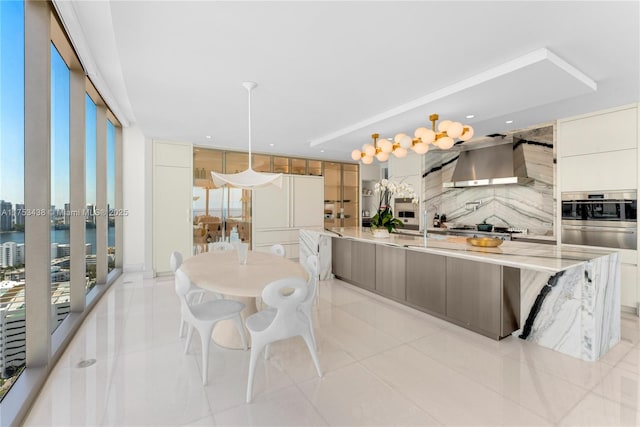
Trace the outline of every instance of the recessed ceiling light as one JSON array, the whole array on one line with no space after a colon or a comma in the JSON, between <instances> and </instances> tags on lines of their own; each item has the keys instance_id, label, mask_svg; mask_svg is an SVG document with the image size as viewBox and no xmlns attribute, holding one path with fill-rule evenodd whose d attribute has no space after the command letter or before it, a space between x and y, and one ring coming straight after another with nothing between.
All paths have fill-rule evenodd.
<instances>
[{"instance_id":1,"label":"recessed ceiling light","mask_svg":"<svg viewBox=\"0 0 640 427\"><path fill-rule=\"evenodd\" d=\"M506 124L510 124L513 123L513 120L509 120L505 121Z\"/></svg>"},{"instance_id":2,"label":"recessed ceiling light","mask_svg":"<svg viewBox=\"0 0 640 427\"><path fill-rule=\"evenodd\" d=\"M476 116L472 114L468 115L465 117L468 119L474 118Z\"/></svg>"},{"instance_id":3,"label":"recessed ceiling light","mask_svg":"<svg viewBox=\"0 0 640 427\"><path fill-rule=\"evenodd\" d=\"M213 137L210 135L206 135L205 137L206 139L210 139Z\"/></svg>"},{"instance_id":4,"label":"recessed ceiling light","mask_svg":"<svg viewBox=\"0 0 640 427\"><path fill-rule=\"evenodd\" d=\"M276 144L273 143L268 144L272 147Z\"/></svg>"},{"instance_id":5,"label":"recessed ceiling light","mask_svg":"<svg viewBox=\"0 0 640 427\"><path fill-rule=\"evenodd\" d=\"M323 152L326 150L322 149L320 151L321 153L325 153Z\"/></svg>"}]
</instances>

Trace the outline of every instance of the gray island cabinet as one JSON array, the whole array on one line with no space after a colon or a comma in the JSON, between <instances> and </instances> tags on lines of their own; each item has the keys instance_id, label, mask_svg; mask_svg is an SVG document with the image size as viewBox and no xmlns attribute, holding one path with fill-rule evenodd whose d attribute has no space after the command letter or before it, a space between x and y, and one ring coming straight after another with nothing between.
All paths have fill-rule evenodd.
<instances>
[{"instance_id":1,"label":"gray island cabinet","mask_svg":"<svg viewBox=\"0 0 640 427\"><path fill-rule=\"evenodd\" d=\"M427 238L392 234L389 238L374 238L368 230L353 227L328 230L331 235L331 270L337 278L395 301L417 309L496 340L515 334L524 339L584 360L597 360L620 341L620 270L619 253L612 251L504 241L498 248L479 248L468 245L463 237L435 237Z\"/></svg>"},{"instance_id":2,"label":"gray island cabinet","mask_svg":"<svg viewBox=\"0 0 640 427\"><path fill-rule=\"evenodd\" d=\"M350 283L446 320L495 339L503 338L518 329L520 285L519 269L429 254L400 246L360 242L349 239L332 238L332 254L335 276Z\"/></svg>"}]
</instances>

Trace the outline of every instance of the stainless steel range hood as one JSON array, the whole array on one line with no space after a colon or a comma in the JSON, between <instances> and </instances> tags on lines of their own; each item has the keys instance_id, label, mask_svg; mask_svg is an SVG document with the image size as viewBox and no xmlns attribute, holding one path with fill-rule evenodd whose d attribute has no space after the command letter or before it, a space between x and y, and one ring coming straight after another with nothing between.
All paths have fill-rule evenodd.
<instances>
[{"instance_id":1,"label":"stainless steel range hood","mask_svg":"<svg viewBox=\"0 0 640 427\"><path fill-rule=\"evenodd\" d=\"M525 184L530 182L534 179L528 177L526 167L523 145L510 143L464 151L461 151L455 167L451 182L442 183L444 188L511 184Z\"/></svg>"}]
</instances>

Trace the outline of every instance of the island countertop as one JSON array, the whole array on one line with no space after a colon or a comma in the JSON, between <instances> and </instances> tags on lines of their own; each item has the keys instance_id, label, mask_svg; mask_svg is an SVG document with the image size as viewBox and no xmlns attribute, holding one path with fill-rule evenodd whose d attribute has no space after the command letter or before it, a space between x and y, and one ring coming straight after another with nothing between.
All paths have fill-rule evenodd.
<instances>
[{"instance_id":1,"label":"island countertop","mask_svg":"<svg viewBox=\"0 0 640 427\"><path fill-rule=\"evenodd\" d=\"M429 253L494 264L549 273L556 273L576 266L586 261L608 255L617 251L586 248L556 246L532 243L505 241L499 247L493 248L476 247L466 243L466 237L429 235L425 246L423 237L396 234L392 234L387 238L375 238L368 229L355 227L329 228L328 233L338 237L347 238L377 244L404 247L411 250L423 251Z\"/></svg>"}]
</instances>

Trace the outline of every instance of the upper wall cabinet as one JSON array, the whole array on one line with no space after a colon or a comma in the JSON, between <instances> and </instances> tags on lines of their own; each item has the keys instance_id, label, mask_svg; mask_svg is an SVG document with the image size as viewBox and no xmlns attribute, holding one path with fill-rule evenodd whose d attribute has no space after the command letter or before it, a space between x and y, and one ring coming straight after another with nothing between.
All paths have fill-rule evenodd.
<instances>
[{"instance_id":1,"label":"upper wall cabinet","mask_svg":"<svg viewBox=\"0 0 640 427\"><path fill-rule=\"evenodd\" d=\"M560 192L578 191L632 190L638 188L638 109L636 104L576 117L559 120L557 128L558 166L558 182Z\"/></svg>"},{"instance_id":2,"label":"upper wall cabinet","mask_svg":"<svg viewBox=\"0 0 640 427\"><path fill-rule=\"evenodd\" d=\"M637 148L637 134L638 130L637 117L637 107L633 105L614 110L561 120L558 121L558 155L563 157Z\"/></svg>"}]
</instances>

